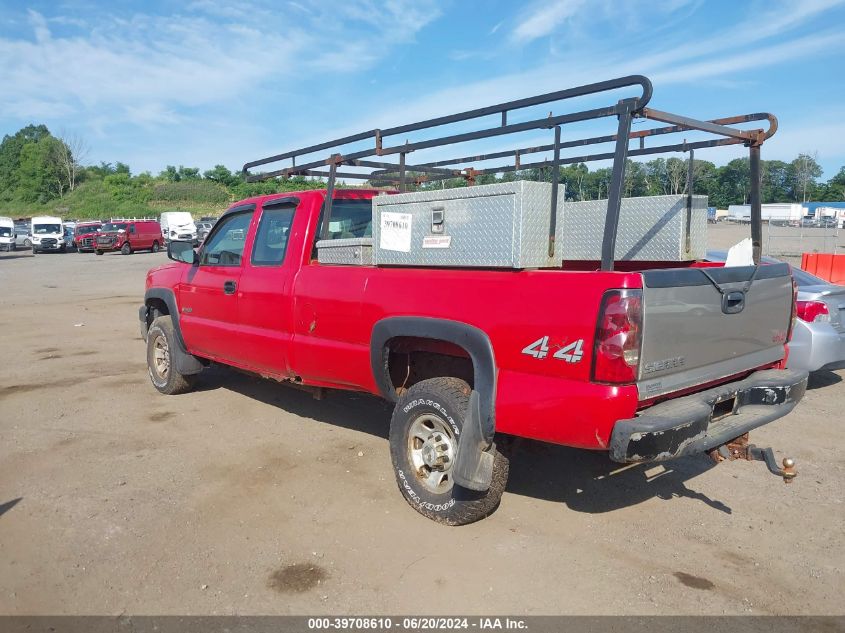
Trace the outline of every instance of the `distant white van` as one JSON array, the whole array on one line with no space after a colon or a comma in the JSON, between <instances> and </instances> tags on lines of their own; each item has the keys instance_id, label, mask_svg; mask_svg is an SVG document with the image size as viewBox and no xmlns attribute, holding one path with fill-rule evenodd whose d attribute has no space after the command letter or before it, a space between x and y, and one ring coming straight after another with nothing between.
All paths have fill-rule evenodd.
<instances>
[{"instance_id":1,"label":"distant white van","mask_svg":"<svg viewBox=\"0 0 845 633\"><path fill-rule=\"evenodd\" d=\"M61 218L52 216L36 216L31 219L31 228L30 232L31 236L33 254L38 252L55 251L66 252L67 247L64 236L63 222Z\"/></svg>"},{"instance_id":2,"label":"distant white van","mask_svg":"<svg viewBox=\"0 0 845 633\"><path fill-rule=\"evenodd\" d=\"M190 241L197 246L197 227L190 213L186 212L173 211L173 212L163 212L160 217L160 224L164 241L168 244L171 240L180 241Z\"/></svg>"},{"instance_id":3,"label":"distant white van","mask_svg":"<svg viewBox=\"0 0 845 633\"><path fill-rule=\"evenodd\" d=\"M15 250L16 246L15 241L14 221L9 217L0 217L0 249L8 251Z\"/></svg>"}]
</instances>

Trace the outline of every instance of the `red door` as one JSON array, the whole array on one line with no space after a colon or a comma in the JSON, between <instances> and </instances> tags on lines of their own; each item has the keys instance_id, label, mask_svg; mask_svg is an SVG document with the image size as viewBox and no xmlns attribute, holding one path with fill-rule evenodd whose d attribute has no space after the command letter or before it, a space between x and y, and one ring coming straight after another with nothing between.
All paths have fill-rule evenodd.
<instances>
[{"instance_id":1,"label":"red door","mask_svg":"<svg viewBox=\"0 0 845 633\"><path fill-rule=\"evenodd\" d=\"M239 316L241 327L239 338L244 365L256 370L281 377L288 376L289 347L293 332L292 287L294 277L303 258L302 252L309 215L304 212L296 213L296 199L281 198L263 202L249 257L244 257L245 274L241 278L239 305Z\"/></svg>"},{"instance_id":2,"label":"red door","mask_svg":"<svg viewBox=\"0 0 845 633\"><path fill-rule=\"evenodd\" d=\"M247 256L249 231L254 212L254 206L226 214L217 224L199 254L199 264L190 268L183 279L179 292L180 320L183 336L190 352L206 357L220 359L232 364L242 364L242 337L240 332L235 336L235 331L239 329L239 302L242 295L240 285L244 260Z\"/></svg>"}]
</instances>

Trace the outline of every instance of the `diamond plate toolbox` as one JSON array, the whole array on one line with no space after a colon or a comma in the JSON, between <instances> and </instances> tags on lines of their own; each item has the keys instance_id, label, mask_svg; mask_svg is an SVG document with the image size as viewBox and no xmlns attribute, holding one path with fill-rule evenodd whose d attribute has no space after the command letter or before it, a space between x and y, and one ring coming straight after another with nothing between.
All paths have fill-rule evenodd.
<instances>
[{"instance_id":1,"label":"diamond plate toolbox","mask_svg":"<svg viewBox=\"0 0 845 633\"><path fill-rule=\"evenodd\" d=\"M548 236L550 221L551 183L517 181L460 188L378 196L373 199L373 258L376 265L526 268L541 268L558 266L563 256L558 237L555 257L548 257ZM558 196L558 236L561 228L565 188L560 184Z\"/></svg>"},{"instance_id":2,"label":"diamond plate toolbox","mask_svg":"<svg viewBox=\"0 0 845 633\"><path fill-rule=\"evenodd\" d=\"M373 242L372 238L344 238L346 239L322 240L317 241L318 261L322 264L349 265L372 265Z\"/></svg>"},{"instance_id":3,"label":"diamond plate toolbox","mask_svg":"<svg viewBox=\"0 0 845 633\"><path fill-rule=\"evenodd\" d=\"M656 261L680 261L700 259L706 256L707 226L707 196L692 196L691 213L687 212L687 195L665 195L622 199L615 251L615 260ZM594 201L567 202L564 208L562 231L557 234L563 250L564 260L600 260L607 204L607 199ZM689 227L689 248L687 248L687 227Z\"/></svg>"}]
</instances>

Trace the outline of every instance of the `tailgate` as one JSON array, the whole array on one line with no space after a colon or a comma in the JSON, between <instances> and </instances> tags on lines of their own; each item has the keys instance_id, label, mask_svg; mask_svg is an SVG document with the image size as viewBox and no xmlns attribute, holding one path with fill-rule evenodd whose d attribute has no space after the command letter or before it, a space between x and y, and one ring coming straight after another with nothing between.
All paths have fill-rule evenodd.
<instances>
[{"instance_id":1,"label":"tailgate","mask_svg":"<svg viewBox=\"0 0 845 633\"><path fill-rule=\"evenodd\" d=\"M643 272L643 321L642 346L637 385L640 399L647 399L717 380L781 360L785 353L784 345L790 322L793 296L792 278L788 264L781 263L756 267L662 269Z\"/></svg>"}]
</instances>

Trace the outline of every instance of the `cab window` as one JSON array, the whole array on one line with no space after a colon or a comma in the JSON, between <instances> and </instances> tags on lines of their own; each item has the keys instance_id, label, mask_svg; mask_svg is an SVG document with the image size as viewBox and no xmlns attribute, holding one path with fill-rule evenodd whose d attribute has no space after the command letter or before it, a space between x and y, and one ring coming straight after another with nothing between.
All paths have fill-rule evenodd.
<instances>
[{"instance_id":1,"label":"cab window","mask_svg":"<svg viewBox=\"0 0 845 633\"><path fill-rule=\"evenodd\" d=\"M234 213L220 221L215 231L206 242L201 252L199 265L240 266L246 238L253 210Z\"/></svg>"},{"instance_id":2,"label":"cab window","mask_svg":"<svg viewBox=\"0 0 845 633\"><path fill-rule=\"evenodd\" d=\"M372 238L372 202L368 199L333 199L331 218L329 222L327 239ZM323 239L324 207L320 213L314 247L312 251L312 259L317 259L316 241Z\"/></svg>"},{"instance_id":3,"label":"cab window","mask_svg":"<svg viewBox=\"0 0 845 633\"><path fill-rule=\"evenodd\" d=\"M328 239L343 239L367 237L372 237L372 202L368 200L349 200L335 199L332 204L332 213L328 229ZM318 239L322 239L323 219L323 211L321 211L317 235Z\"/></svg>"},{"instance_id":4,"label":"cab window","mask_svg":"<svg viewBox=\"0 0 845 633\"><path fill-rule=\"evenodd\" d=\"M295 206L289 202L281 205L264 206L256 234L251 261L253 265L268 266L280 265L284 260L295 210Z\"/></svg>"}]
</instances>

